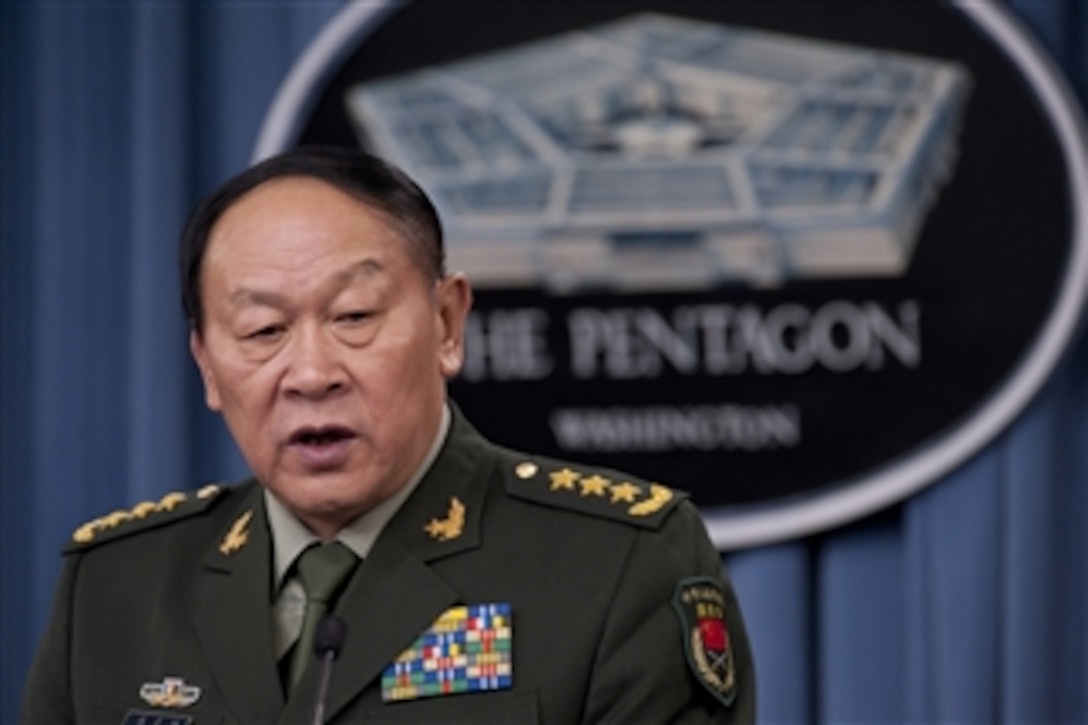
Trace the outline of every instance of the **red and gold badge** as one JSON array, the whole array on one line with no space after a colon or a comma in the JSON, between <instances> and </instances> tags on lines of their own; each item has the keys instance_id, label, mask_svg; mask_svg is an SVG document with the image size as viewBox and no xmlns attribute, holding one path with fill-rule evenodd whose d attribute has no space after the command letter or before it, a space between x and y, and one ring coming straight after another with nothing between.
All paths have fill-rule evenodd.
<instances>
[{"instance_id":1,"label":"red and gold badge","mask_svg":"<svg viewBox=\"0 0 1088 725\"><path fill-rule=\"evenodd\" d=\"M726 621L726 605L722 585L711 577L682 580L678 586L673 604L680 618L685 648L689 664L697 678L708 691L727 706L732 704L736 695L736 672L730 638Z\"/></svg>"}]
</instances>

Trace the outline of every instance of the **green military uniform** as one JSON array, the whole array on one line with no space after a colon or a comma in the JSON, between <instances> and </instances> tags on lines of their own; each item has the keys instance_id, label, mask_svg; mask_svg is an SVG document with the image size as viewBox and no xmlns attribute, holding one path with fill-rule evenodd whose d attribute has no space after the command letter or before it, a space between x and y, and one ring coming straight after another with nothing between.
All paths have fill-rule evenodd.
<instances>
[{"instance_id":1,"label":"green military uniform","mask_svg":"<svg viewBox=\"0 0 1088 725\"><path fill-rule=\"evenodd\" d=\"M349 631L335 663L325 711L330 722L484 722L484 721L576 723L685 721L747 722L754 719L754 667L736 599L693 506L677 492L609 472L511 453L487 442L456 412L448 441L423 481L389 522L335 604ZM243 722L243 724L310 721L318 687L319 667L311 667L286 701L273 654L271 544L260 485L250 482L226 489L207 488L183 500L181 495L94 521L78 530L69 548L51 622L28 679L22 718L27 722ZM418 639L455 614L476 622L480 629L469 643L433 651ZM490 620L471 620L476 611L499 613Z\"/></svg>"}]
</instances>

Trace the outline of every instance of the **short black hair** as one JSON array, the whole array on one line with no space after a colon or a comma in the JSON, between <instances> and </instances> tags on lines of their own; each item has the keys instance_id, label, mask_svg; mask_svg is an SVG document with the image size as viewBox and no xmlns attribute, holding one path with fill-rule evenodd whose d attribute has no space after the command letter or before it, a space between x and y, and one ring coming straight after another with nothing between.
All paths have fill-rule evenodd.
<instances>
[{"instance_id":1,"label":"short black hair","mask_svg":"<svg viewBox=\"0 0 1088 725\"><path fill-rule=\"evenodd\" d=\"M213 227L223 214L246 193L270 180L289 177L307 177L323 181L383 212L402 230L411 247L409 251L422 271L437 280L445 276L445 258L442 228L437 212L425 192L405 173L388 162L357 148L301 146L265 159L228 180L198 203L190 215L180 240L180 266L183 309L191 328L199 332L203 329L204 315L201 293L202 264Z\"/></svg>"}]
</instances>

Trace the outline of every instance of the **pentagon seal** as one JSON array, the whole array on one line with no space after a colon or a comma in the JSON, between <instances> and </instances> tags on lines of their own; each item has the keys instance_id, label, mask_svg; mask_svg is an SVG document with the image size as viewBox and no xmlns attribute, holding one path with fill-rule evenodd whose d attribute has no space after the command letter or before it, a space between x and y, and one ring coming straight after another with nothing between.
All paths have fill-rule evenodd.
<instances>
[{"instance_id":1,"label":"pentagon seal","mask_svg":"<svg viewBox=\"0 0 1088 725\"><path fill-rule=\"evenodd\" d=\"M689 665L698 680L709 692L726 706L731 706L736 697L737 683L735 663L725 616L726 610L725 598L721 584L713 578L701 577L682 580L678 585L672 604L680 619L685 651Z\"/></svg>"}]
</instances>

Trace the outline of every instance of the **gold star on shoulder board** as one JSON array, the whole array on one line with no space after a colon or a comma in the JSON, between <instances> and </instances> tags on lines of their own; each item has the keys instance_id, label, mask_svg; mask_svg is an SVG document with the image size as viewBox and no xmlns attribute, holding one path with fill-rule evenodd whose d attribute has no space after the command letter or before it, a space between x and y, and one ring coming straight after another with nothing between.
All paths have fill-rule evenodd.
<instances>
[{"instance_id":1,"label":"gold star on shoulder board","mask_svg":"<svg viewBox=\"0 0 1088 725\"><path fill-rule=\"evenodd\" d=\"M135 518L142 519L157 510L158 505L156 503L149 501L145 501L138 504L132 508L131 513L132 517Z\"/></svg>"},{"instance_id":2,"label":"gold star on shoulder board","mask_svg":"<svg viewBox=\"0 0 1088 725\"><path fill-rule=\"evenodd\" d=\"M610 485L610 480L599 475L594 475L581 480L581 496L585 497L591 495L600 497L604 497Z\"/></svg>"},{"instance_id":3,"label":"gold star on shoulder board","mask_svg":"<svg viewBox=\"0 0 1088 725\"><path fill-rule=\"evenodd\" d=\"M186 500L187 496L185 494L178 492L173 492L167 494L161 498L157 505L157 510L162 511L171 511Z\"/></svg>"},{"instance_id":4,"label":"gold star on shoulder board","mask_svg":"<svg viewBox=\"0 0 1088 725\"><path fill-rule=\"evenodd\" d=\"M636 499L641 493L641 487L635 485L629 482L624 482L611 487L611 503L625 502L628 503L634 503Z\"/></svg>"},{"instance_id":5,"label":"gold star on shoulder board","mask_svg":"<svg viewBox=\"0 0 1088 725\"><path fill-rule=\"evenodd\" d=\"M236 520L227 533L218 548L223 555L229 555L239 550L245 546L248 541L249 532L248 527L253 515L252 509L246 512Z\"/></svg>"},{"instance_id":6,"label":"gold star on shoulder board","mask_svg":"<svg viewBox=\"0 0 1088 725\"><path fill-rule=\"evenodd\" d=\"M582 475L568 468L550 473L551 484L550 489L553 491L564 489L573 491L575 483Z\"/></svg>"},{"instance_id":7,"label":"gold star on shoulder board","mask_svg":"<svg viewBox=\"0 0 1088 725\"><path fill-rule=\"evenodd\" d=\"M117 510L101 518L101 521L104 528L113 528L126 521L130 520L132 517L128 511L122 510Z\"/></svg>"}]
</instances>

